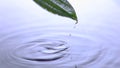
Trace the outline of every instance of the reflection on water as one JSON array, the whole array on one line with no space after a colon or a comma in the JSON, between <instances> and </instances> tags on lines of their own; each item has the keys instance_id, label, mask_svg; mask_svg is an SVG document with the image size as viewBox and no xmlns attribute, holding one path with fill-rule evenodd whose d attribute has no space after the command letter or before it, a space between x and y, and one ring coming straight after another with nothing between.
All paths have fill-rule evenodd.
<instances>
[{"instance_id":1,"label":"reflection on water","mask_svg":"<svg viewBox=\"0 0 120 68\"><path fill-rule=\"evenodd\" d=\"M33 5L29 8L23 9L26 7L21 5L22 3L23 5L24 0L22 0L19 2L15 1L17 0L13 0L8 2L4 1L0 1L0 3L6 3L10 5L11 7L0 4L0 8L4 9L0 11L0 12L4 12L6 11L6 13L2 13L0 17L0 31L1 29L0 36L0 68L119 68L120 66L120 60L119 56L120 48L120 41L119 43L120 38L119 37L120 33L119 29L120 25L119 22L120 22L119 18L120 18L118 7L109 0L111 4L105 5L108 3L107 0L101 0L99 3L99 0L94 3L94 0L91 1L88 6L84 6L84 9L81 5L80 18L80 22L74 27L73 28L74 24L72 21L64 19L64 18L53 15L53 16L46 12L39 12L44 10L40 9L39 11L37 5L36 7L32 7L35 4L31 1L29 4ZM94 6L93 6L93 2L98 8L99 6L99 12L98 9ZM86 7L94 7L91 10ZM36 10L38 11L31 11L31 8ZM16 6L12 5L13 3L17 3ZM100 5L104 6L106 7L102 8L101 9ZM89 4L84 1L80 3L82 3ZM8 9L12 13L7 13ZM39 16L43 15L43 17L38 18L40 17ZM54 19L50 17L55 17ZM113 9L115 10L111 10L111 8ZM86 11L90 10L90 12Z\"/></svg>"}]
</instances>

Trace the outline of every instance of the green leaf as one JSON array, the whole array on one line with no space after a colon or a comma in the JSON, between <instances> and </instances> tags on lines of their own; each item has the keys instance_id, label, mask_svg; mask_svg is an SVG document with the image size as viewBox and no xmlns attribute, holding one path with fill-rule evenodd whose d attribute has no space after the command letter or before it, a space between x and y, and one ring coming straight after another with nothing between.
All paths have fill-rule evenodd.
<instances>
[{"instance_id":1,"label":"green leaf","mask_svg":"<svg viewBox=\"0 0 120 68\"><path fill-rule=\"evenodd\" d=\"M49 11L50 12L55 13L53 14L57 14L61 16L68 17L72 19L77 21L77 18L76 13L74 9L71 5L67 0L34 0L35 2L43 8Z\"/></svg>"}]
</instances>

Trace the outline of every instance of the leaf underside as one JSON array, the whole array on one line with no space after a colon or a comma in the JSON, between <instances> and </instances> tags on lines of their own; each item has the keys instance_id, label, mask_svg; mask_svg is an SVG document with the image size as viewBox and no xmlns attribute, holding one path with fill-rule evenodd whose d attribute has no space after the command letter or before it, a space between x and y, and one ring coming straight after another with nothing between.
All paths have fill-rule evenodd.
<instances>
[{"instance_id":1,"label":"leaf underside","mask_svg":"<svg viewBox=\"0 0 120 68\"><path fill-rule=\"evenodd\" d=\"M77 21L77 18L76 13L74 9L71 5L67 0L34 0L38 5L47 10L50 12L55 13L53 14L58 14L58 15L70 18Z\"/></svg>"}]
</instances>

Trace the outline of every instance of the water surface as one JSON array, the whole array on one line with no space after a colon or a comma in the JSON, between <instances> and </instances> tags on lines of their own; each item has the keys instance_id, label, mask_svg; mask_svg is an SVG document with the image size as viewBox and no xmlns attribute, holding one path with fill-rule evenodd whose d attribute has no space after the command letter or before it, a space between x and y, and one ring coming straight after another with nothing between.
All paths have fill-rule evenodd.
<instances>
[{"instance_id":1,"label":"water surface","mask_svg":"<svg viewBox=\"0 0 120 68\"><path fill-rule=\"evenodd\" d=\"M0 31L1 29L0 36L0 68L53 68L119 68L120 66L120 60L119 56L120 46L119 38L120 32L119 30L120 26L119 21L120 23L120 8L119 1L115 0L116 1L108 0L104 0L96 1L94 0L88 1L89 0L79 1L76 4L71 0L70 1L74 6L78 15L79 19L79 23L76 25L74 24L75 22L67 18L57 16L47 12L37 6L33 1L23 0L19 1L14 0L10 1L0 1L0 8L2 9L0 12Z\"/></svg>"}]
</instances>

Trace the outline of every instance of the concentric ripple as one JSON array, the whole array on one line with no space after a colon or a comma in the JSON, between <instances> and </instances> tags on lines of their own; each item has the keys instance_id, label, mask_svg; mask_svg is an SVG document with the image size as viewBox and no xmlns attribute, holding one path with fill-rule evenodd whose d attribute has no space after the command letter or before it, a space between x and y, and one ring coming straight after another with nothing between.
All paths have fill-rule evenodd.
<instances>
[{"instance_id":1,"label":"concentric ripple","mask_svg":"<svg viewBox=\"0 0 120 68\"><path fill-rule=\"evenodd\" d=\"M36 28L31 27L30 29L26 27L24 28L17 28L20 30L16 30L10 33L1 39L0 44L1 42L0 54L3 56L0 56L0 63L3 67L1 68L49 68L47 67L54 68L58 68L54 66L63 66L66 68L70 68L75 66L76 64L77 66L77 67L90 65L91 63L97 64L97 62L100 62L100 57L103 57L104 51L102 47L104 45L101 45L98 43L97 42L94 37L93 37L86 35L79 34L79 32L72 30L69 31L69 29L60 29L56 28L56 29L49 27L46 29L47 28L40 29L40 27ZM71 36L70 34L71 32ZM81 66L78 66L79 65ZM39 67L36 67L37 66Z\"/></svg>"},{"instance_id":2,"label":"concentric ripple","mask_svg":"<svg viewBox=\"0 0 120 68\"><path fill-rule=\"evenodd\" d=\"M66 42L58 40L45 40L47 39L43 40L44 39L41 40L33 41L25 44L19 47L15 48L15 55L20 58L32 61L51 61L56 60L60 58L64 57L64 54L65 56L67 49L68 51L68 46L66 46Z\"/></svg>"}]
</instances>

